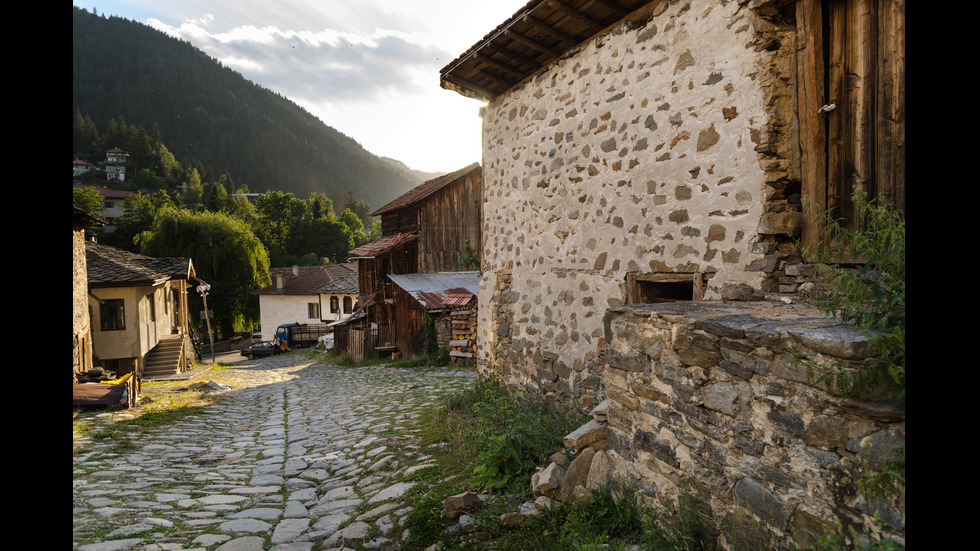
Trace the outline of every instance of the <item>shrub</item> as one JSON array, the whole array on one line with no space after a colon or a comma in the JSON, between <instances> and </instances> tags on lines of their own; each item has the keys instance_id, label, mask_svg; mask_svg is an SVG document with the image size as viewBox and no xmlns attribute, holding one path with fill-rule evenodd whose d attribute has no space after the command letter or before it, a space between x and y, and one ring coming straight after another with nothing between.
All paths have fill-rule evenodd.
<instances>
[{"instance_id":1,"label":"shrub","mask_svg":"<svg viewBox=\"0 0 980 551\"><path fill-rule=\"evenodd\" d=\"M824 366L817 381L826 384L828 389L849 396L867 396L879 389L890 389L904 408L905 391L905 214L881 198L869 200L864 192L856 190L853 198L866 224L863 229L845 226L828 211L821 216L824 239L820 246L804 248L804 256L810 262L826 264L825 278L827 297L816 302L829 315L839 316L842 321L852 323L866 333L878 355L855 373L836 366ZM856 265L834 263L849 256L857 261Z\"/></svg>"}]
</instances>

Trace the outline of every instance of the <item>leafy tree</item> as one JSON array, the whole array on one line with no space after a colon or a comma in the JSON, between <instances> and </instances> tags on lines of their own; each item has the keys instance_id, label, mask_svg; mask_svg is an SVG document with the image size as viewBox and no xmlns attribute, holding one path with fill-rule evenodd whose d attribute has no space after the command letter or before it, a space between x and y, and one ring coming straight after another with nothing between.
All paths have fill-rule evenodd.
<instances>
[{"instance_id":1,"label":"leafy tree","mask_svg":"<svg viewBox=\"0 0 980 551\"><path fill-rule=\"evenodd\" d=\"M73 188L73 205L91 214L99 214L103 209L102 197L96 189L92 188Z\"/></svg>"},{"instance_id":2,"label":"leafy tree","mask_svg":"<svg viewBox=\"0 0 980 551\"><path fill-rule=\"evenodd\" d=\"M331 218L335 217L335 214L332 200L328 198L325 194L317 192L312 192L309 197L310 211L311 218L314 220L324 217Z\"/></svg>"},{"instance_id":3,"label":"leafy tree","mask_svg":"<svg viewBox=\"0 0 980 551\"><path fill-rule=\"evenodd\" d=\"M155 257L190 257L199 277L212 285L207 304L213 311L222 335L231 335L235 327L244 328L246 323L258 320L258 302L252 291L270 284L268 251L245 223L226 214L210 212L195 213L184 209L166 208L157 212L152 229L139 237L142 253ZM192 294L197 306L190 309L196 313L204 308L200 298Z\"/></svg>"},{"instance_id":4,"label":"leafy tree","mask_svg":"<svg viewBox=\"0 0 980 551\"><path fill-rule=\"evenodd\" d=\"M233 194L229 195L226 208L228 213L233 216L242 220L251 225L255 216L255 207L244 194L248 192L246 187L242 186Z\"/></svg>"},{"instance_id":5,"label":"leafy tree","mask_svg":"<svg viewBox=\"0 0 980 551\"><path fill-rule=\"evenodd\" d=\"M214 212L220 212L226 210L228 201L228 194L225 188L218 182L210 182L204 185L203 199L202 200L205 209Z\"/></svg>"},{"instance_id":6,"label":"leafy tree","mask_svg":"<svg viewBox=\"0 0 980 551\"><path fill-rule=\"evenodd\" d=\"M186 207L200 204L203 197L203 185L197 169L192 169L188 180L183 185L183 191L180 198L181 205Z\"/></svg>"},{"instance_id":7,"label":"leafy tree","mask_svg":"<svg viewBox=\"0 0 980 551\"><path fill-rule=\"evenodd\" d=\"M352 248L367 242L367 237L363 232L363 221L354 212L349 209L345 209L338 219L346 226L349 237L352 243Z\"/></svg>"},{"instance_id":8,"label":"leafy tree","mask_svg":"<svg viewBox=\"0 0 980 551\"><path fill-rule=\"evenodd\" d=\"M305 265L322 264L322 258L333 262L346 260L346 254L353 246L353 235L347 227L339 219L322 217L314 220L305 220L297 226L290 239L289 250L295 259L295 263ZM311 253L318 261L311 263L307 260Z\"/></svg>"},{"instance_id":9,"label":"leafy tree","mask_svg":"<svg viewBox=\"0 0 980 551\"><path fill-rule=\"evenodd\" d=\"M140 252L140 248L136 241L136 237L152 229L156 214L159 210L176 206L164 190L158 190L151 196L139 193L133 195L127 198L124 203L124 214L116 219L116 230L106 234L103 238L109 245L134 252Z\"/></svg>"},{"instance_id":10,"label":"leafy tree","mask_svg":"<svg viewBox=\"0 0 980 551\"><path fill-rule=\"evenodd\" d=\"M287 245L296 225L302 220L307 213L307 202L297 198L291 193L285 193L278 191L272 191L261 194L256 201L256 232L269 249L274 265L285 265L287 252Z\"/></svg>"}]
</instances>

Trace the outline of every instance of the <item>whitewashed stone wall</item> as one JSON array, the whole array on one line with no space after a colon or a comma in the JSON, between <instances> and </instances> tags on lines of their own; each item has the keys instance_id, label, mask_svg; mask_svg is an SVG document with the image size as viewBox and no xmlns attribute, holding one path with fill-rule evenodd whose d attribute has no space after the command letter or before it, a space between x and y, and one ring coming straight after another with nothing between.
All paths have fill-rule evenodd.
<instances>
[{"instance_id":1,"label":"whitewashed stone wall","mask_svg":"<svg viewBox=\"0 0 980 551\"><path fill-rule=\"evenodd\" d=\"M769 222L774 180L786 179L786 164L764 162L771 154L773 61L781 45L761 49L758 14L736 2L719 1L665 2L646 21L626 23L582 46L524 84L501 95L487 106L484 117L484 276L481 286L480 365L514 385L532 383L562 395L579 397L589 406L597 397L604 345L602 319L605 309L625 303L627 273L700 272L709 276L704 298L719 298L728 284L761 290L773 275L772 253L778 249L758 233L763 224L784 225L780 219Z\"/></svg>"}]
</instances>

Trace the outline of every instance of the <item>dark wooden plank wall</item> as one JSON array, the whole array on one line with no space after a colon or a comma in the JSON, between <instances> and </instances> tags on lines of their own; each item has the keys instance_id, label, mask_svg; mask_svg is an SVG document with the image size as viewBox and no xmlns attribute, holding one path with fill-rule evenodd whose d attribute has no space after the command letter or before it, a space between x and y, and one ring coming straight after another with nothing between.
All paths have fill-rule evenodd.
<instances>
[{"instance_id":1,"label":"dark wooden plank wall","mask_svg":"<svg viewBox=\"0 0 980 551\"><path fill-rule=\"evenodd\" d=\"M382 215L382 235L386 236L401 233L414 233L419 231L419 215L417 206L411 206L406 208Z\"/></svg>"},{"instance_id":2,"label":"dark wooden plank wall","mask_svg":"<svg viewBox=\"0 0 980 551\"><path fill-rule=\"evenodd\" d=\"M797 62L801 157L804 195L813 200L815 208L808 212L803 237L805 243L816 243L819 239L819 228L815 221L817 214L834 208L836 215L859 227L864 226L850 196L855 188L862 188L871 197L883 195L904 211L905 202L905 0L799 0L796 13L800 47ZM836 103L833 110L820 114L821 106Z\"/></svg>"},{"instance_id":3,"label":"dark wooden plank wall","mask_svg":"<svg viewBox=\"0 0 980 551\"><path fill-rule=\"evenodd\" d=\"M424 321L425 311L413 297L399 287L395 285L395 314L396 334L395 339L398 350L404 357L413 359L425 356L424 343Z\"/></svg>"},{"instance_id":4,"label":"dark wooden plank wall","mask_svg":"<svg viewBox=\"0 0 980 551\"><path fill-rule=\"evenodd\" d=\"M419 210L421 231L419 245L418 265L420 273L454 272L463 270L458 263L466 241L469 240L476 251L481 251L482 189L482 170L477 169L449 185L434 193L426 199Z\"/></svg>"}]
</instances>

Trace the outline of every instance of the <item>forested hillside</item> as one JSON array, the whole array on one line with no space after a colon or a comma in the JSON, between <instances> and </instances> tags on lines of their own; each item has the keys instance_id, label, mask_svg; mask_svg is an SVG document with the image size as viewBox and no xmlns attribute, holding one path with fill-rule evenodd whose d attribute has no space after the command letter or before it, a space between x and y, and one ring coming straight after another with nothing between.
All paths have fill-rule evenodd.
<instances>
[{"instance_id":1,"label":"forested hillside","mask_svg":"<svg viewBox=\"0 0 980 551\"><path fill-rule=\"evenodd\" d=\"M176 159L195 159L219 174L228 173L238 185L246 185L252 191L281 190L304 198L317 191L337 201L350 189L377 209L421 182L415 175L366 151L353 139L326 125L290 100L252 83L186 42L174 39L143 24L116 17L102 17L73 6L73 119L80 112L102 129L114 118L149 129L156 127Z\"/></svg>"}]
</instances>

